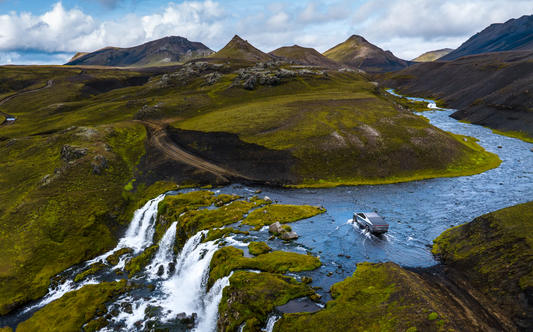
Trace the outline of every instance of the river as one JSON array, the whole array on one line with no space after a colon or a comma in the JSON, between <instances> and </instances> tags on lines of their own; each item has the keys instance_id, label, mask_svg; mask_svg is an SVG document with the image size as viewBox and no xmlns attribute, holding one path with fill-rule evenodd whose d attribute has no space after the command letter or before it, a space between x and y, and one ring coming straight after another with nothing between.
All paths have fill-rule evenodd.
<instances>
[{"instance_id":1,"label":"river","mask_svg":"<svg viewBox=\"0 0 533 332\"><path fill-rule=\"evenodd\" d=\"M273 249L304 253L309 252L321 259L323 266L315 271L291 274L298 279L305 275L313 277L312 287L322 287L323 301L330 300L328 290L332 284L351 276L360 261L381 262L392 261L406 267L428 267L438 263L430 252L432 241L448 228L465 223L482 214L529 201L533 198L533 144L495 134L489 129L459 122L449 117L453 110L436 109L433 102L435 110L421 113L434 125L446 131L477 138L481 146L499 156L503 163L498 168L473 176L431 179L398 184L317 189L295 189L234 185L213 190L217 193L235 194L247 197L253 196L256 190L262 190L261 197L267 196L281 204L306 204L326 207L327 213L291 224L292 229L298 233L299 239L289 244L276 240L267 242ZM160 250L141 276L131 279L136 283L156 286L152 292L145 287L124 296L109 306L109 312L115 310L118 314L104 331L140 331L157 324L175 331L190 330L174 321L180 313L198 314L197 324L193 331L210 332L216 329L217 307L222 295L222 290L228 283L228 278L220 279L208 294L204 283L211 257L219 247L213 243L200 243L200 234L190 239L177 258L170 248L176 234L172 226L160 243ZM41 307L66 293L84 285L125 278L112 272L116 267L107 268L79 284L72 282L73 277L92 263L102 261L114 251L128 247L133 249L136 255L151 244L158 201L163 200L163 195L148 203L136 213L125 236L113 251L61 273L67 281L40 300L29 304L15 313L0 317L0 326L16 327L18 323L27 319ZM388 233L378 237L369 234L351 223L353 212L375 210L391 225ZM265 228L257 232L251 231L249 236L239 235L233 236L229 243L246 251L245 237L266 242L270 234ZM165 271L160 277L157 273L160 264L166 266L169 261L176 261L176 272ZM279 312L272 315L264 330L270 329ZM155 318L147 318L146 312L152 312ZM124 256L118 266L123 266L127 256Z\"/></svg>"}]
</instances>

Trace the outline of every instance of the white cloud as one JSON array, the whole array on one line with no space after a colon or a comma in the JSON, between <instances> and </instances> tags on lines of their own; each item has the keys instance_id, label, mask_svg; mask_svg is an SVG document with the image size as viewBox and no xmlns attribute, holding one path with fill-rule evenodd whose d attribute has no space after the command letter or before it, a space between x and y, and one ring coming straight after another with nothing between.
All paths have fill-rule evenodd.
<instances>
[{"instance_id":1,"label":"white cloud","mask_svg":"<svg viewBox=\"0 0 533 332\"><path fill-rule=\"evenodd\" d=\"M407 59L411 59L425 52L436 48L457 47L473 35L493 23L502 23L510 19L533 13L533 2L517 0L452 0L448 1L432 0L371 0L362 5L352 18L354 29L370 41L383 48L390 48L397 56Z\"/></svg>"},{"instance_id":2,"label":"white cloud","mask_svg":"<svg viewBox=\"0 0 533 332\"><path fill-rule=\"evenodd\" d=\"M201 42L215 50L220 49L236 34L248 40L255 46L267 52L282 46L297 44L307 47L313 47L322 52L343 41L353 34L360 34L379 47L390 50L403 59L411 59L429 50L447 47L457 47L475 33L495 22L504 22L511 18L533 13L533 1L515 0L362 0L356 1L340 0L297 0L290 2L257 1L251 4L242 0L227 1L197 0L174 3L170 2L155 12L144 15L129 14L112 20L102 21L86 13L79 7L67 8L59 1L51 7L49 11L40 16L25 12L0 15L0 43L1 61L23 61L26 53L70 54L79 51L92 51L108 46L129 47L167 36L176 35ZM97 0L102 4L109 7L137 2L139 0ZM19 54L19 59L12 55Z\"/></svg>"}]
</instances>

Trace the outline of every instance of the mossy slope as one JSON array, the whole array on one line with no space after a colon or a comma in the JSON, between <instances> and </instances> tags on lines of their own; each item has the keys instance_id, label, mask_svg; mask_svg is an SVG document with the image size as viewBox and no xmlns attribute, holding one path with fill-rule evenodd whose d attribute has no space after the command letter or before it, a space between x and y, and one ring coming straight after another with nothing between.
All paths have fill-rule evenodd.
<instances>
[{"instance_id":1,"label":"mossy slope","mask_svg":"<svg viewBox=\"0 0 533 332\"><path fill-rule=\"evenodd\" d=\"M28 320L18 325L16 331L23 332L33 332L37 331L48 332L63 332L78 331L82 330L82 326L92 320L96 316L98 308L118 293L125 290L127 288L125 280L120 282L104 283L96 285L91 285L85 286L79 290L65 294L64 296L48 305L37 312Z\"/></svg>"},{"instance_id":2,"label":"mossy slope","mask_svg":"<svg viewBox=\"0 0 533 332\"><path fill-rule=\"evenodd\" d=\"M533 202L530 202L493 212L477 218L471 222L451 229L445 232L434 241L433 252L441 256L445 263L461 271L488 297L498 305L507 317L511 318L520 329L533 329Z\"/></svg>"},{"instance_id":3,"label":"mossy slope","mask_svg":"<svg viewBox=\"0 0 533 332\"><path fill-rule=\"evenodd\" d=\"M393 263L376 264L368 263L360 263L352 277L332 286L331 291L334 300L327 303L326 309L311 314L284 314L281 320L276 323L273 331L316 331L317 327L322 331L450 331L456 330L461 331L466 331L450 320L461 319L454 316L453 308L448 308L449 303L440 302L443 298L433 291L415 274L405 270Z\"/></svg>"}]
</instances>

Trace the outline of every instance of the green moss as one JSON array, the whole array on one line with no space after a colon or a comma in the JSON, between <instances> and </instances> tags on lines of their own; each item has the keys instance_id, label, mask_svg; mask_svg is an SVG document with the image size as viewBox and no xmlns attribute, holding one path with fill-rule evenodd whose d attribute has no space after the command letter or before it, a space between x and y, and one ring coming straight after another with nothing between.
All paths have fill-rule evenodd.
<instances>
[{"instance_id":1,"label":"green moss","mask_svg":"<svg viewBox=\"0 0 533 332\"><path fill-rule=\"evenodd\" d=\"M4 328L0 328L0 332L13 332L12 328L6 327Z\"/></svg>"},{"instance_id":2,"label":"green moss","mask_svg":"<svg viewBox=\"0 0 533 332\"><path fill-rule=\"evenodd\" d=\"M163 201L160 202L158 208L158 215L164 215L167 219L175 221L177 220L181 214L189 210L212 205L216 200L212 191L194 191L186 194L180 194L172 196L166 196Z\"/></svg>"},{"instance_id":3,"label":"green moss","mask_svg":"<svg viewBox=\"0 0 533 332\"><path fill-rule=\"evenodd\" d=\"M235 201L227 205L225 205L213 210L190 210L182 215L177 226L177 231L176 242L179 249L185 244L188 239L203 230L210 230L216 228L220 228L237 222L243 219L247 212L255 207L261 206L262 203L241 201Z\"/></svg>"},{"instance_id":4,"label":"green moss","mask_svg":"<svg viewBox=\"0 0 533 332\"><path fill-rule=\"evenodd\" d=\"M265 322L270 312L277 306L286 304L290 299L312 295L314 292L311 288L304 284L296 282L295 278L268 273L255 273L243 271L236 271L230 279L230 285L223 290L223 296L219 306L220 319L218 324L218 330L231 331L238 331L238 327L245 322L248 328L255 327Z\"/></svg>"},{"instance_id":5,"label":"green moss","mask_svg":"<svg viewBox=\"0 0 533 332\"><path fill-rule=\"evenodd\" d=\"M18 325L17 331L22 332L26 332L43 331L41 332L77 331L81 330L82 326L94 318L96 314L98 307L105 303L119 291L126 287L125 281L120 282L102 283L95 285L89 285L85 286L79 290L65 294L64 296L41 309L37 312L28 320Z\"/></svg>"},{"instance_id":6,"label":"green moss","mask_svg":"<svg viewBox=\"0 0 533 332\"><path fill-rule=\"evenodd\" d=\"M134 252L133 251L133 249L129 248L124 248L115 252L111 255L106 258L107 262L112 265L116 265L119 263L120 257L126 254Z\"/></svg>"},{"instance_id":7,"label":"green moss","mask_svg":"<svg viewBox=\"0 0 533 332\"><path fill-rule=\"evenodd\" d=\"M320 260L313 256L281 251L276 251L260 255L252 259L243 257L243 250L229 246L222 248L215 253L210 264L211 269L209 283L211 285L217 280L230 274L232 270L241 269L255 269L267 272L276 273L295 272L308 271L313 270L321 266Z\"/></svg>"},{"instance_id":8,"label":"green moss","mask_svg":"<svg viewBox=\"0 0 533 332\"><path fill-rule=\"evenodd\" d=\"M125 270L129 272L129 278L133 277L136 273L140 271L147 265L148 265L150 261L153 257L157 251L159 247L157 244L148 248L142 253L132 259L126 263Z\"/></svg>"},{"instance_id":9,"label":"green moss","mask_svg":"<svg viewBox=\"0 0 533 332\"><path fill-rule=\"evenodd\" d=\"M533 137L530 135L521 131L505 131L493 130L492 129L493 133L504 136L515 138L517 138L526 142L533 143Z\"/></svg>"},{"instance_id":10,"label":"green moss","mask_svg":"<svg viewBox=\"0 0 533 332\"><path fill-rule=\"evenodd\" d=\"M270 252L272 249L264 242L250 242L248 246L248 249L251 255L257 255L255 256L263 254Z\"/></svg>"},{"instance_id":11,"label":"green moss","mask_svg":"<svg viewBox=\"0 0 533 332\"><path fill-rule=\"evenodd\" d=\"M90 266L90 268L83 272L79 274L75 277L74 281L77 282L84 280L87 276L91 275L101 270L106 267L106 265L99 263L95 263Z\"/></svg>"},{"instance_id":12,"label":"green moss","mask_svg":"<svg viewBox=\"0 0 533 332\"><path fill-rule=\"evenodd\" d=\"M433 321L437 319L438 318L438 314L434 312L433 311L430 315L429 313L428 319L429 321Z\"/></svg>"},{"instance_id":13,"label":"green moss","mask_svg":"<svg viewBox=\"0 0 533 332\"><path fill-rule=\"evenodd\" d=\"M447 304L442 302L437 293L432 292L416 274L407 271L392 263L379 264L365 263L359 263L353 276L331 287L331 295L335 299L327 303L326 309L314 313L286 314L275 325L274 331L313 331L319 325L321 330L334 331L442 331L443 327L429 322L424 311L437 308L442 310Z\"/></svg>"},{"instance_id":14,"label":"green moss","mask_svg":"<svg viewBox=\"0 0 533 332\"><path fill-rule=\"evenodd\" d=\"M325 212L326 210L322 208L305 205L300 206L294 205L280 205L276 204L274 205L270 205L263 208L252 211L241 224L255 226L257 230L266 225L269 225L278 221L283 224L294 222L303 219L309 218Z\"/></svg>"}]
</instances>

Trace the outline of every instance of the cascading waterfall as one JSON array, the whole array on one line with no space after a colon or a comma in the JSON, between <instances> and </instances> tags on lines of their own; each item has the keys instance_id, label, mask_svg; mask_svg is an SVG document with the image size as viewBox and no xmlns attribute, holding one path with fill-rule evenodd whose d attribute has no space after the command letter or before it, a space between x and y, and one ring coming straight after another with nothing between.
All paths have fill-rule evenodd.
<instances>
[{"instance_id":1,"label":"cascading waterfall","mask_svg":"<svg viewBox=\"0 0 533 332\"><path fill-rule=\"evenodd\" d=\"M266 329L262 331L268 332L272 332L274 328L275 323L282 317L279 316L272 316L268 319Z\"/></svg>"},{"instance_id":2,"label":"cascading waterfall","mask_svg":"<svg viewBox=\"0 0 533 332\"><path fill-rule=\"evenodd\" d=\"M166 195L163 194L145 204L144 206L136 211L132 220L126 232L125 237L121 239L116 247L112 250L106 253L84 263L80 268L74 269L68 269L73 272L77 273L85 269L92 264L99 262L105 262L105 258L111 255L115 252L123 248L132 248L136 254L150 245L155 231L155 219L157 216L157 210L159 202L163 200ZM70 279L56 287L50 287L48 292L38 303L23 310L22 314L42 307L61 297L67 293L78 290L87 285L100 283L94 278L87 278L86 280L76 283ZM122 257L119 263L113 268L124 268L126 257Z\"/></svg>"},{"instance_id":3,"label":"cascading waterfall","mask_svg":"<svg viewBox=\"0 0 533 332\"><path fill-rule=\"evenodd\" d=\"M145 249L151 245L155 230L155 219L157 218L158 204L164 199L165 195L163 194L150 201L142 208L136 211L124 238L122 238L113 252L122 248L129 248L133 249L135 253L138 253Z\"/></svg>"},{"instance_id":4,"label":"cascading waterfall","mask_svg":"<svg viewBox=\"0 0 533 332\"><path fill-rule=\"evenodd\" d=\"M167 265L171 262L173 262L174 256L174 246L176 235L176 228L177 222L174 222L168 229L159 243L159 248L151 264L147 266L146 270L151 272L151 278L157 278L158 276L166 280L169 276L169 270ZM163 266L164 270L163 274L159 276L158 274L160 266Z\"/></svg>"}]
</instances>

